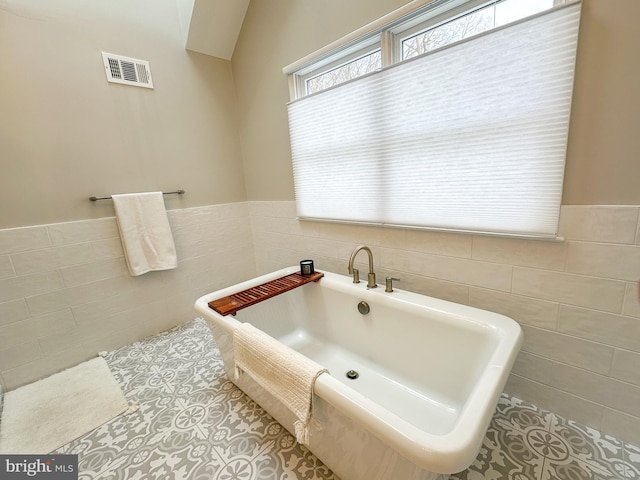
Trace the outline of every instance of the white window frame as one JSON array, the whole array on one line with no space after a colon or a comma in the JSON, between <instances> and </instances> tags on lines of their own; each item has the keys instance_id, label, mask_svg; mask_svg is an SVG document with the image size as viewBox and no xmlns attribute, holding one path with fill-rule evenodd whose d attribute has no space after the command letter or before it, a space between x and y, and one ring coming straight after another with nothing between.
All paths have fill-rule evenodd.
<instances>
[{"instance_id":1,"label":"white window frame","mask_svg":"<svg viewBox=\"0 0 640 480\"><path fill-rule=\"evenodd\" d=\"M296 100L307 95L305 84L307 79L337 67L361 56L368 50L372 52L378 47L382 53L382 68L401 62L401 39L406 37L405 32L423 30L452 19L471 9L494 3L497 0L415 0L408 5L399 9L283 68L283 73L288 76L290 91L290 100ZM554 0L561 2L565 0Z\"/></svg>"},{"instance_id":2,"label":"white window frame","mask_svg":"<svg viewBox=\"0 0 640 480\"><path fill-rule=\"evenodd\" d=\"M366 42L359 43L347 51L342 49L339 55L331 56L313 64L309 67L296 72L295 76L297 96L299 98L308 95L307 82L312 79L348 64L378 51L382 51L381 44L378 38L374 37ZM384 54L382 56L384 61Z\"/></svg>"},{"instance_id":3,"label":"white window frame","mask_svg":"<svg viewBox=\"0 0 640 480\"><path fill-rule=\"evenodd\" d=\"M425 12L416 11L411 19L401 21L399 25L388 29L392 38L392 43L389 47L393 52L393 64L402 61L402 45L405 40L420 33L450 22L469 13L500 2L500 0L479 0L477 1L468 1L456 6L450 7L445 7L444 11L427 7ZM553 7L571 2L573 0L553 0Z\"/></svg>"},{"instance_id":4,"label":"white window frame","mask_svg":"<svg viewBox=\"0 0 640 480\"><path fill-rule=\"evenodd\" d=\"M421 32L453 20L469 12L494 4L500 0L417 0L411 3L284 68L283 72L287 75L290 89L290 97L292 101L298 100L308 95L306 91L306 79L330 70L361 56L366 50L372 51L379 47L382 53L382 69L402 62L402 41ZM468 233L481 233L514 236L503 232L468 232L463 229L446 229ZM554 0L554 6L567 3L579 3L581 0ZM398 227L428 229L430 227L405 225L388 225ZM531 235L532 238L556 238L555 235ZM343 83L328 88L339 88ZM355 221L346 223L367 223ZM361 77L346 82L357 81ZM525 234L516 236L530 236ZM322 220L320 217L313 220ZM415 58L405 60L411 61Z\"/></svg>"},{"instance_id":5,"label":"white window frame","mask_svg":"<svg viewBox=\"0 0 640 480\"><path fill-rule=\"evenodd\" d=\"M336 41L283 68L283 72L288 78L291 101L307 96L306 80L348 63L377 49L382 51L382 69L402 61L402 41L421 32L453 20L472 10L478 9L498 2L501 0L415 0L408 4ZM580 0L553 0L555 6L567 3L572 3Z\"/></svg>"}]
</instances>

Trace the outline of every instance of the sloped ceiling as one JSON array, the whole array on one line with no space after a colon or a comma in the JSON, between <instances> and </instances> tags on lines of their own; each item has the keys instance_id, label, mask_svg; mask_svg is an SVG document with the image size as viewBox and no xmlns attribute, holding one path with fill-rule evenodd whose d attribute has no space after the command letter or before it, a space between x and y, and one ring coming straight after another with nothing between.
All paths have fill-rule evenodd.
<instances>
[{"instance_id":1,"label":"sloped ceiling","mask_svg":"<svg viewBox=\"0 0 640 480\"><path fill-rule=\"evenodd\" d=\"M231 60L235 46L250 0L194 0L185 48L192 51L209 55L227 60ZM185 0L190 4L190 0Z\"/></svg>"}]
</instances>

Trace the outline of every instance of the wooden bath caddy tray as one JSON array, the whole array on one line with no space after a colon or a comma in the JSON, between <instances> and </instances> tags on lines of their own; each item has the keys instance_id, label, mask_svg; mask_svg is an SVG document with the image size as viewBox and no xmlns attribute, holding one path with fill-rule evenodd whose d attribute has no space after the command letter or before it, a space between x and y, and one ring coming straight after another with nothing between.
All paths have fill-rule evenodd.
<instances>
[{"instance_id":1,"label":"wooden bath caddy tray","mask_svg":"<svg viewBox=\"0 0 640 480\"><path fill-rule=\"evenodd\" d=\"M273 297L308 283L317 281L325 275L320 272L316 272L310 275L304 276L298 272L262 284L233 294L229 296L214 300L208 303L209 307L221 315L225 316L230 314L235 315L237 311Z\"/></svg>"}]
</instances>

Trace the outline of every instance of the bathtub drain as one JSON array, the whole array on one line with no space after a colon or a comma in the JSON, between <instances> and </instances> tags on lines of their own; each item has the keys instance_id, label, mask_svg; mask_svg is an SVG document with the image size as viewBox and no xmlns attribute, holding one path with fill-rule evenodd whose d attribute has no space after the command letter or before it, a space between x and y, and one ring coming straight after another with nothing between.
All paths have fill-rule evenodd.
<instances>
[{"instance_id":1,"label":"bathtub drain","mask_svg":"<svg viewBox=\"0 0 640 480\"><path fill-rule=\"evenodd\" d=\"M350 370L346 372L346 377L352 380L354 380L358 378L359 377L359 373L357 371L353 370Z\"/></svg>"}]
</instances>

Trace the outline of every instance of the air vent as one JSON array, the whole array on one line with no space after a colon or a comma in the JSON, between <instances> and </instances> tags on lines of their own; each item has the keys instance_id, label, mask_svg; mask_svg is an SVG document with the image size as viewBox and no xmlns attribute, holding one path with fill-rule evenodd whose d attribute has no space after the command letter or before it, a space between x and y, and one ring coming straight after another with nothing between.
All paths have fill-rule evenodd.
<instances>
[{"instance_id":1,"label":"air vent","mask_svg":"<svg viewBox=\"0 0 640 480\"><path fill-rule=\"evenodd\" d=\"M152 78L148 61L125 57L108 53L102 52L105 69L108 81L110 82L149 88L153 88Z\"/></svg>"}]
</instances>

